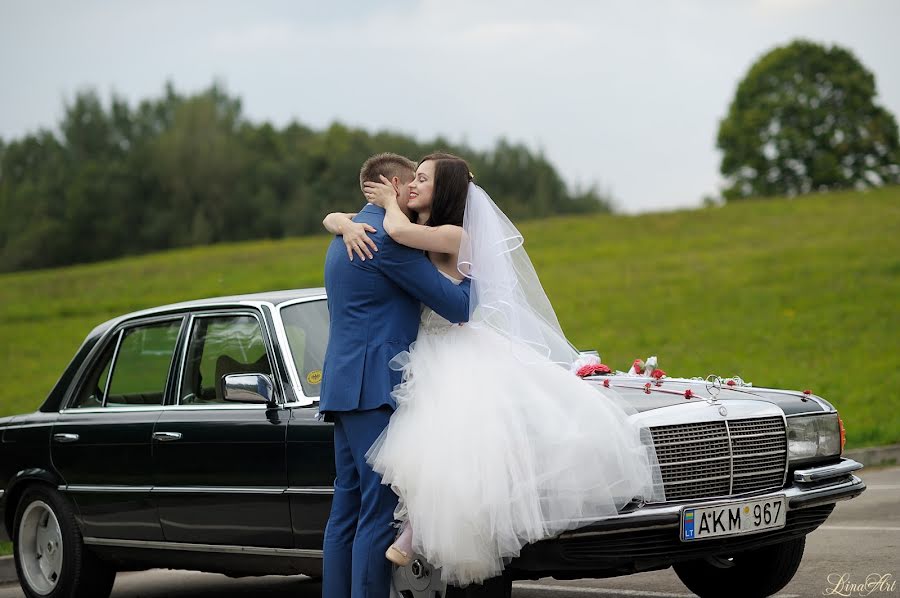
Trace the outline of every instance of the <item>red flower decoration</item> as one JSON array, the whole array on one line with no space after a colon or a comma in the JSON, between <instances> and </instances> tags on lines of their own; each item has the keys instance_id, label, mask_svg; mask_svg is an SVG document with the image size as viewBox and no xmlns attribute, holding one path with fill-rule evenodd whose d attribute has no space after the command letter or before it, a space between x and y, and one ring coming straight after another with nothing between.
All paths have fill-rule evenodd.
<instances>
[{"instance_id":1,"label":"red flower decoration","mask_svg":"<svg viewBox=\"0 0 900 598\"><path fill-rule=\"evenodd\" d=\"M805 395L811 395L812 393L813 392L809 389L807 389L803 391L804 396Z\"/></svg>"},{"instance_id":2,"label":"red flower decoration","mask_svg":"<svg viewBox=\"0 0 900 598\"><path fill-rule=\"evenodd\" d=\"M610 382L609 379L604 379L603 383L604 387L608 387L607 388L610 386Z\"/></svg>"},{"instance_id":3,"label":"red flower decoration","mask_svg":"<svg viewBox=\"0 0 900 598\"><path fill-rule=\"evenodd\" d=\"M660 369L654 369L650 375L653 378L658 380L665 376L666 375L664 371Z\"/></svg>"},{"instance_id":4,"label":"red flower decoration","mask_svg":"<svg viewBox=\"0 0 900 598\"><path fill-rule=\"evenodd\" d=\"M583 378L591 375L602 374L611 374L611 369L607 365L600 363L602 364L588 364L578 369L577 374L578 376Z\"/></svg>"},{"instance_id":5,"label":"red flower decoration","mask_svg":"<svg viewBox=\"0 0 900 598\"><path fill-rule=\"evenodd\" d=\"M691 389L687 389L686 391L685 389L684 395L686 399L690 399L693 397L693 393Z\"/></svg>"},{"instance_id":6,"label":"red flower decoration","mask_svg":"<svg viewBox=\"0 0 900 598\"><path fill-rule=\"evenodd\" d=\"M726 383L729 386L735 386L736 384L735 380L732 379L728 379Z\"/></svg>"},{"instance_id":7,"label":"red flower decoration","mask_svg":"<svg viewBox=\"0 0 900 598\"><path fill-rule=\"evenodd\" d=\"M635 359L633 363L633 369L634 367L636 373L643 373L644 369L644 363L643 361L639 359Z\"/></svg>"},{"instance_id":8,"label":"red flower decoration","mask_svg":"<svg viewBox=\"0 0 900 598\"><path fill-rule=\"evenodd\" d=\"M649 382L644 385L644 389L646 394L650 394L651 392L651 385Z\"/></svg>"}]
</instances>

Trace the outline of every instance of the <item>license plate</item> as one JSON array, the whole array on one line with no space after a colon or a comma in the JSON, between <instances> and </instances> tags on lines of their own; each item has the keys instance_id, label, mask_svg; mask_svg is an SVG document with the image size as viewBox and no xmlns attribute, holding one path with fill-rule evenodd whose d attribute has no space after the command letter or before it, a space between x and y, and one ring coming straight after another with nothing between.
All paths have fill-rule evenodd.
<instances>
[{"instance_id":1,"label":"license plate","mask_svg":"<svg viewBox=\"0 0 900 598\"><path fill-rule=\"evenodd\" d=\"M766 530L782 528L785 524L786 501L783 495L764 499L737 501L702 507L683 507L681 514L681 540L686 541L700 540L710 538L754 533Z\"/></svg>"}]
</instances>

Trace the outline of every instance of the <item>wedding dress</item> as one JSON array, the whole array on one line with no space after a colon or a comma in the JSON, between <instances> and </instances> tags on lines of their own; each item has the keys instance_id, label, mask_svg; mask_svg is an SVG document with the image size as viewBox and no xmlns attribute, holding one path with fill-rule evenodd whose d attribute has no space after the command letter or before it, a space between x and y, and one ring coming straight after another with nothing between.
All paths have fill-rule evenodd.
<instances>
[{"instance_id":1,"label":"wedding dress","mask_svg":"<svg viewBox=\"0 0 900 598\"><path fill-rule=\"evenodd\" d=\"M648 432L633 424L622 399L611 390L589 384L549 358L546 351L490 326L452 324L426 307L422 313L417 341L392 361L392 367L402 370L403 381L392 394L398 406L388 426L366 454L371 465L400 496L399 518L408 517L413 530L413 550L441 569L443 581L462 586L495 577L523 546L615 513L634 498L658 498L661 486Z\"/></svg>"},{"instance_id":2,"label":"wedding dress","mask_svg":"<svg viewBox=\"0 0 900 598\"><path fill-rule=\"evenodd\" d=\"M444 581L462 586L495 577L523 546L616 513L633 499L664 500L663 486L649 431L633 422L634 410L612 390L593 385L575 376L569 367L580 355L565 337L524 247L524 238L482 188L469 183L457 269L471 280L469 321L462 326L452 324L429 309L423 309L417 341L392 361L392 367L402 371L402 383L391 393L398 406L387 427L366 454L371 465L400 496L397 518L408 518L412 528L412 549L440 569Z\"/></svg>"}]
</instances>

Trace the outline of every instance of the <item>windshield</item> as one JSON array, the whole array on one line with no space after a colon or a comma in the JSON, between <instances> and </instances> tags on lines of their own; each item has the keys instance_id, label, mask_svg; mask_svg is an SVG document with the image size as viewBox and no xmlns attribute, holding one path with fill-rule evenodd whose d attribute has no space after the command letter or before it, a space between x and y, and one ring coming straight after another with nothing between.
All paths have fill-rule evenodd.
<instances>
[{"instance_id":1,"label":"windshield","mask_svg":"<svg viewBox=\"0 0 900 598\"><path fill-rule=\"evenodd\" d=\"M326 300L322 299L292 305L282 308L280 312L285 331L304 395L310 398L318 398L322 375L322 370L329 333L329 320Z\"/></svg>"}]
</instances>

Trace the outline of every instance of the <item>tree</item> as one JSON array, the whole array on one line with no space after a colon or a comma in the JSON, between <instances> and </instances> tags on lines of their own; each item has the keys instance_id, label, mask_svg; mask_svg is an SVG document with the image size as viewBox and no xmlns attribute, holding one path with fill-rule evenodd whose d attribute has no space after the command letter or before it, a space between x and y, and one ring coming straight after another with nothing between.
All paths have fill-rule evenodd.
<instances>
[{"instance_id":1,"label":"tree","mask_svg":"<svg viewBox=\"0 0 900 598\"><path fill-rule=\"evenodd\" d=\"M245 157L237 135L242 120L240 101L230 97L216 85L206 92L177 102L173 111L170 125L156 137L150 146L150 169L163 192L149 203L162 225L157 222L156 228L168 228L168 233L162 233L167 247L247 239L244 222L253 216L252 207L247 205L246 198L236 193Z\"/></svg>"},{"instance_id":2,"label":"tree","mask_svg":"<svg viewBox=\"0 0 900 598\"><path fill-rule=\"evenodd\" d=\"M843 188L863 188L900 182L900 154L897 123L892 114L875 103L876 89L875 78L849 50L836 46L828 48L812 42L800 40L772 50L757 61L739 84L727 115L720 123L717 146L723 153L720 171L728 179L724 195L728 199L752 196L789 195Z\"/></svg>"}]
</instances>

